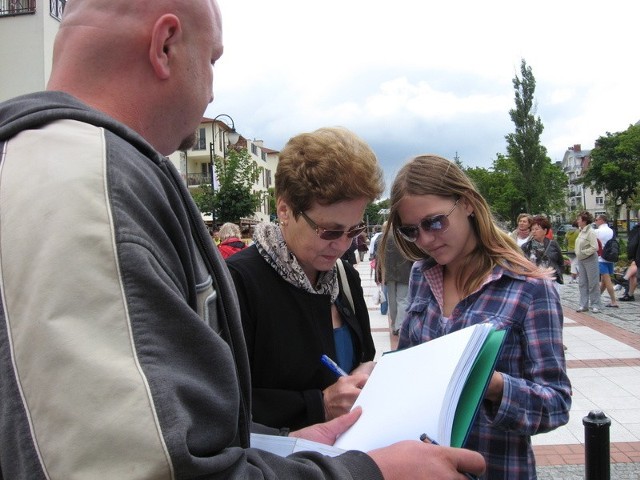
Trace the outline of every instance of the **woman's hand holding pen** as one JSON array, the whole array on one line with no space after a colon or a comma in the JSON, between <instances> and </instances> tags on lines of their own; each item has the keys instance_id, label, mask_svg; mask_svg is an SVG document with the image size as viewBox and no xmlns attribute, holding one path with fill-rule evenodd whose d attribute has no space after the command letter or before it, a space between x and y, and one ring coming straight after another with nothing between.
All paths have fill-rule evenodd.
<instances>
[{"instance_id":1,"label":"woman's hand holding pen","mask_svg":"<svg viewBox=\"0 0 640 480\"><path fill-rule=\"evenodd\" d=\"M370 376L366 373L353 373L349 375L339 377L335 383L323 390L323 397L326 420L330 420L346 413L350 411L362 388Z\"/></svg>"}]
</instances>

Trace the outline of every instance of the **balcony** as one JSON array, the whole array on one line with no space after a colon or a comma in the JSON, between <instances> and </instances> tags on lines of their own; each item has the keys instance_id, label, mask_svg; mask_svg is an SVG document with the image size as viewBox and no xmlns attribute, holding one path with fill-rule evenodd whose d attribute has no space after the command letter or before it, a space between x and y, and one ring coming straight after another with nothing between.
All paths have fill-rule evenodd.
<instances>
[{"instance_id":1,"label":"balcony","mask_svg":"<svg viewBox=\"0 0 640 480\"><path fill-rule=\"evenodd\" d=\"M211 184L211 176L207 173L190 173L185 175L183 173L183 178L184 178L188 187L197 186L204 184L209 185Z\"/></svg>"},{"instance_id":2,"label":"balcony","mask_svg":"<svg viewBox=\"0 0 640 480\"><path fill-rule=\"evenodd\" d=\"M36 0L0 0L0 17L4 17L21 15L28 14L34 14L36 11Z\"/></svg>"}]
</instances>

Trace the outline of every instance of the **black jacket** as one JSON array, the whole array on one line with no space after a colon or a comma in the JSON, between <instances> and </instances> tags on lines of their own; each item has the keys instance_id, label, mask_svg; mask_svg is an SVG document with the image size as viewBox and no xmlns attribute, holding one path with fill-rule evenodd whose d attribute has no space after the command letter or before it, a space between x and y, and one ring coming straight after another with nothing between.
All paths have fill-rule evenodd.
<instances>
[{"instance_id":1,"label":"black jacket","mask_svg":"<svg viewBox=\"0 0 640 480\"><path fill-rule=\"evenodd\" d=\"M228 257L227 263L237 290L252 374L253 412L254 421L270 426L285 427L295 430L325 420L322 390L335 382L336 378L319 360L323 353L335 359L335 349L330 308L330 296L309 293L288 283L261 257L254 245ZM375 349L370 329L368 310L364 298L359 275L352 266L344 262L346 272L355 306L356 316L352 313L342 289L337 302L344 320L351 328L357 363L374 359Z\"/></svg>"},{"instance_id":2,"label":"black jacket","mask_svg":"<svg viewBox=\"0 0 640 480\"><path fill-rule=\"evenodd\" d=\"M543 255L535 259L536 265L542 266L546 265L554 269L556 273L556 280L559 284L563 284L563 277L564 259L559 245L557 241L544 238L544 244L545 250ZM533 240L529 240L521 247L526 257L530 259Z\"/></svg>"}]
</instances>

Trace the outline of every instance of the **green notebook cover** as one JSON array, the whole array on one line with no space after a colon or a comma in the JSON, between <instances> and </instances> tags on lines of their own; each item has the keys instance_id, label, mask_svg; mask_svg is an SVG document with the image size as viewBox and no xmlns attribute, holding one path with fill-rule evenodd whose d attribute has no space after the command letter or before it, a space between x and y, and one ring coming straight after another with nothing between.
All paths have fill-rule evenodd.
<instances>
[{"instance_id":1,"label":"green notebook cover","mask_svg":"<svg viewBox=\"0 0 640 480\"><path fill-rule=\"evenodd\" d=\"M472 368L461 393L455 414L452 428L451 447L462 447L466 440L489 382L502 347L507 330L492 330L488 336Z\"/></svg>"}]
</instances>

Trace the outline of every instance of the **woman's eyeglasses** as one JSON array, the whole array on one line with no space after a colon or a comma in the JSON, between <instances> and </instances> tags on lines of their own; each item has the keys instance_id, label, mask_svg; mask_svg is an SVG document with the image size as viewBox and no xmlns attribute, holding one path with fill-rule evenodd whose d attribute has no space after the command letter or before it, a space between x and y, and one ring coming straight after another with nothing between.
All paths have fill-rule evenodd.
<instances>
[{"instance_id":1,"label":"woman's eyeglasses","mask_svg":"<svg viewBox=\"0 0 640 480\"><path fill-rule=\"evenodd\" d=\"M448 218L459 203L460 199L457 199L450 211L446 214L440 214L430 217L428 217L420 221L419 225L403 225L396 228L397 232L406 240L410 242L415 242L419 236L419 230L421 227L423 231L434 233L443 233L447 231L450 225Z\"/></svg>"},{"instance_id":2,"label":"woman's eyeglasses","mask_svg":"<svg viewBox=\"0 0 640 480\"><path fill-rule=\"evenodd\" d=\"M348 230L330 230L319 226L304 213L301 211L299 212L309 225L314 230L318 237L324 240L336 240L341 238L345 233L348 238L352 238L362 233L366 229L366 225L361 224L357 226L352 227Z\"/></svg>"}]
</instances>

